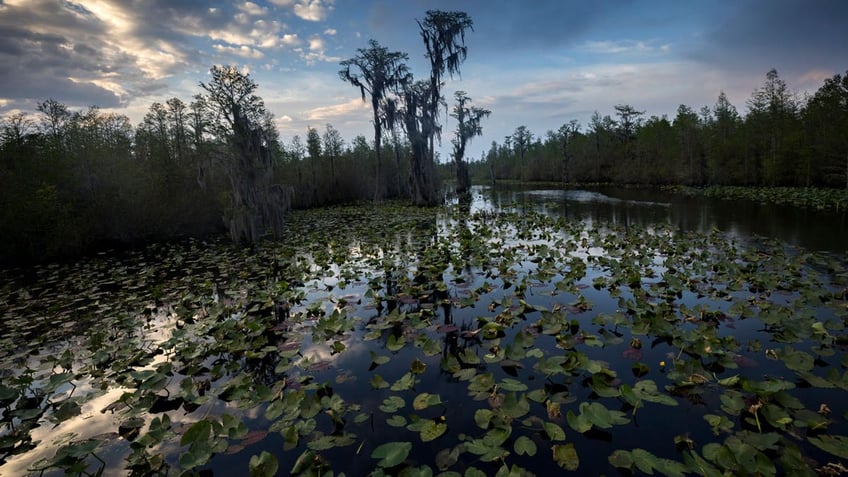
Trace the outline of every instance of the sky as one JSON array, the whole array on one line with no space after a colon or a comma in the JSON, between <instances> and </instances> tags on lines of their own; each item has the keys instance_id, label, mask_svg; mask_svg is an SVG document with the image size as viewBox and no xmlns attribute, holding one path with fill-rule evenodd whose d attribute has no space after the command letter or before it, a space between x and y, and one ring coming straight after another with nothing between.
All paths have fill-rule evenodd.
<instances>
[{"instance_id":1,"label":"sky","mask_svg":"<svg viewBox=\"0 0 848 477\"><path fill-rule=\"evenodd\" d=\"M772 67L799 97L815 91L827 77L848 72L848 1L834 0L269 0L241 1L162 0L0 0L0 116L20 111L33 112L38 102L52 97L77 111L96 104L103 110L126 114L136 126L153 103L177 97L189 103L213 65L233 65L252 75L268 110L274 114L284 145L295 135L305 136L309 126L322 130L330 122L349 143L358 133L373 139L370 104L362 101L358 89L338 78L339 62L352 57L373 38L390 50L408 53L411 71L419 78L428 77L428 66L416 20L423 19L427 10L462 10L473 19L473 30L465 37L469 53L459 76L448 80L443 91L450 102L456 90L466 91L473 104L493 111L483 123L483 135L471 143L467 154L476 159L495 141L500 142L522 124L538 137L576 118L585 127L594 111L614 117L614 105L627 104L650 115L674 117L680 103L696 109L714 105L721 90L743 115L752 93L761 86ZM442 158L446 159L454 120L445 117Z\"/></svg>"}]
</instances>

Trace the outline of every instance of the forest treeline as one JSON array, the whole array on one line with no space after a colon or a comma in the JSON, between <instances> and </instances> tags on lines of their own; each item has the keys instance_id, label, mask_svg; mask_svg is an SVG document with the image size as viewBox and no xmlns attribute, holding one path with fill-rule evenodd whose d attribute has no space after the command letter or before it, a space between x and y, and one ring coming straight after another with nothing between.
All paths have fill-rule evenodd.
<instances>
[{"instance_id":1,"label":"forest treeline","mask_svg":"<svg viewBox=\"0 0 848 477\"><path fill-rule=\"evenodd\" d=\"M406 54L387 50L374 40L341 66L340 79L354 85L373 106L375 139L359 136L346 140L332 124L315 125L284 143L250 76L228 66L215 66L192 99L172 98L152 104L141 122L134 126L127 116L93 107L75 111L54 98L37 104L37 112L7 115L0 122L0 265L12 265L70 256L111 244L126 244L229 232L234 241L251 242L266 234L280 234L284 210L363 200L407 199L423 206L440 201L439 181L455 177L460 190L468 187L468 174L478 182L502 180L708 185L780 185L848 188L848 74L832 76L811 97L797 98L773 70L740 112L721 93L715 105L695 110L682 104L674 118L650 116L630 105L616 105L611 115L595 114L587 125L572 121L538 136L523 126L471 163L464 159L467 143L479 134L488 111L471 105L468 94L458 91L450 108L441 94L445 74L457 73L465 57L464 34L473 24L462 12L430 12L418 25L432 66L427 78L416 81L404 65ZM437 165L435 148L443 134L439 122L440 110L455 118L450 161ZM381 85L372 80L394 67L395 82Z\"/></svg>"},{"instance_id":2,"label":"forest treeline","mask_svg":"<svg viewBox=\"0 0 848 477\"><path fill-rule=\"evenodd\" d=\"M587 125L572 121L538 136L521 125L501 142L493 142L483 156L469 164L476 181L504 179L531 181L600 182L655 185L669 184L702 186L715 185L818 187L848 188L848 73L828 78L814 94L804 98L793 94L775 70L770 70L762 85L753 92L741 114L722 91L714 104L697 110L681 103L674 117L650 115L629 104L615 105L613 114L594 113Z\"/></svg>"}]
</instances>

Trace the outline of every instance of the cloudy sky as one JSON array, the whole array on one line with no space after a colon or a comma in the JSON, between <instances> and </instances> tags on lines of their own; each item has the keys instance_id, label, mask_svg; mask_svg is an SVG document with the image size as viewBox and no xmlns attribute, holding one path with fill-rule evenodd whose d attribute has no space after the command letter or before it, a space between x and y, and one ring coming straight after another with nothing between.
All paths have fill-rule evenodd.
<instances>
[{"instance_id":1,"label":"cloudy sky","mask_svg":"<svg viewBox=\"0 0 848 477\"><path fill-rule=\"evenodd\" d=\"M246 69L257 82L268 109L275 114L283 140L331 122L348 141L358 134L373 135L368 106L361 101L358 90L338 79L339 61L352 57L373 38L389 49L408 52L413 73L422 78L428 74L416 22L430 9L467 11L475 25L467 37L468 55L460 78L449 81L444 90L449 99L458 88L467 92L477 104L493 111L483 125L484 137L476 139L468 151L474 157L522 124L539 136L575 118L585 125L594 110L612 115L615 104L629 104L651 115L673 115L681 102L695 109L713 104L722 89L742 114L747 100L773 67L798 95L817 89L825 78L848 70L848 0L603 0L271 0L206 2L198 0L0 0L0 116L17 110L32 111L38 101L53 97L77 110L92 105L127 114L136 125L152 103L176 96L189 102L213 64L231 64Z\"/></svg>"}]
</instances>

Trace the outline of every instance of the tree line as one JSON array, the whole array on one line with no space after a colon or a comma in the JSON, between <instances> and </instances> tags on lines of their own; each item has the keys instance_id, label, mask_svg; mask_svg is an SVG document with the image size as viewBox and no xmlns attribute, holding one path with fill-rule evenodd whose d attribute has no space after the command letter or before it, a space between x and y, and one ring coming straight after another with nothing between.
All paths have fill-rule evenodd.
<instances>
[{"instance_id":1,"label":"tree line","mask_svg":"<svg viewBox=\"0 0 848 477\"><path fill-rule=\"evenodd\" d=\"M585 126L573 120L539 137L524 126L519 126L501 142L493 141L487 151L470 165L475 180L485 182L501 180L646 184L779 186L848 188L848 72L828 78L814 94L801 98L793 94L775 70L770 70L762 84L747 101L743 116L721 91L714 105L696 110L681 103L674 118L653 115L646 118L646 113L629 104L615 105L613 115L602 115L596 111Z\"/></svg>"},{"instance_id":2,"label":"tree line","mask_svg":"<svg viewBox=\"0 0 848 477\"><path fill-rule=\"evenodd\" d=\"M312 207L342 202L407 198L419 205L434 205L441 201L440 179L436 165L435 146L441 137L440 111L448 107L441 91L445 77L457 74L468 53L463 39L474 24L465 12L428 11L418 25L431 70L425 78L416 80L406 64L407 54L389 51L373 39L356 56L341 63L340 78L361 89L362 100L370 99L374 110L375 141L358 136L348 143L331 124L313 127L284 144L251 76L231 66L212 66L209 81L199 83L201 91L188 102L176 97L152 104L140 123L134 127L127 116L93 107L76 111L54 98L40 102L35 114L15 113L0 119L0 265L20 264L75 255L103 247L228 232L234 242L249 244L264 236L279 236L284 230L284 212L293 207ZM461 164L465 144L480 131L481 109L471 106L464 92L452 112L459 121L455 160ZM388 145L382 141L384 130L391 139Z\"/></svg>"},{"instance_id":3,"label":"tree line","mask_svg":"<svg viewBox=\"0 0 848 477\"><path fill-rule=\"evenodd\" d=\"M208 82L200 82L200 92L187 101L177 98L153 103L140 123L134 127L127 116L93 107L75 111L54 98L40 102L36 114L16 113L0 119L0 264L9 265L71 256L109 246L228 232L233 241L250 244L266 235L279 236L284 230L285 210L363 200L405 199L424 206L441 202L441 180L453 177L456 192L465 193L472 183L502 180L637 183L642 184L848 186L848 75L833 75L810 97L797 99L773 70L749 100L743 117L721 92L714 106L696 111L682 104L673 120L646 114L630 105L615 105L613 116L595 113L586 128L574 119L539 138L523 125L471 163L466 158L469 141L482 133L482 122L491 112L473 105L468 93L457 90L450 108L441 91L446 76L456 75L467 56L464 35L474 27L464 12L430 11L417 23L431 70L417 80L406 65L407 53L391 51L373 39L353 57L340 63L339 78L357 88L363 100L371 102L374 138L360 135L347 142L331 124L315 125L284 144L251 76L231 66L212 66ZM444 135L440 118L447 114L454 118L449 163L437 165L435 147Z\"/></svg>"}]
</instances>

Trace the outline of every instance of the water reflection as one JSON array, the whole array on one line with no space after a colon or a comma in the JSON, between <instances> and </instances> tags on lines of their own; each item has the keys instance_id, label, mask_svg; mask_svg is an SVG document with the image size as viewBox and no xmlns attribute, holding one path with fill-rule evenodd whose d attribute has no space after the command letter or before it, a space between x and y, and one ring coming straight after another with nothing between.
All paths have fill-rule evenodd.
<instances>
[{"instance_id":1,"label":"water reflection","mask_svg":"<svg viewBox=\"0 0 848 477\"><path fill-rule=\"evenodd\" d=\"M745 200L726 200L704 197L692 197L663 191L614 187L600 187L575 190L543 189L493 188L488 186L475 186L472 191L472 210L514 209L522 213L537 212L582 220L590 224L607 223L626 226L633 225L647 226L658 223L669 223L683 231L707 232L716 229L743 240L755 237L769 237L809 250L842 253L848 251L848 215L844 212L821 211L785 205L766 204Z\"/></svg>"}]
</instances>

